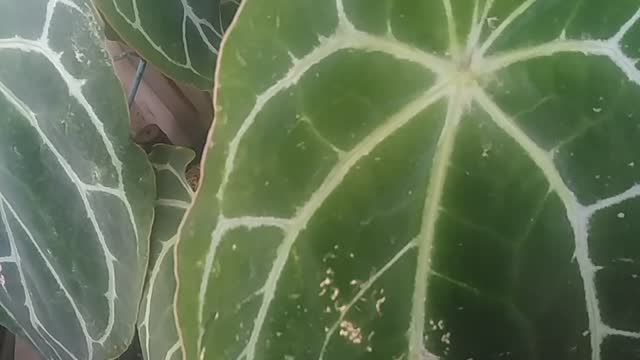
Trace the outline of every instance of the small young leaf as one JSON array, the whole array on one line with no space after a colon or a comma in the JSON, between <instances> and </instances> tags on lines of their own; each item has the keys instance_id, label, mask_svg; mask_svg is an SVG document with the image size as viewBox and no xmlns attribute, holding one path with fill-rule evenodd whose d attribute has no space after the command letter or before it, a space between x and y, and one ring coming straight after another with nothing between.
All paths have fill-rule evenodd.
<instances>
[{"instance_id":1,"label":"small young leaf","mask_svg":"<svg viewBox=\"0 0 640 360\"><path fill-rule=\"evenodd\" d=\"M176 147L169 145L160 144L155 145L150 155L150 159L155 170L158 195L156 202L156 213L151 238L149 271L141 304L141 309L138 321L139 334L143 353L147 360L161 359L174 360L182 359L182 349L178 336L174 314L174 306L176 283L174 268L174 249L177 238L178 227L193 197L193 192L186 178L185 173L187 166L195 157L195 153L189 149Z\"/></svg>"}]
</instances>

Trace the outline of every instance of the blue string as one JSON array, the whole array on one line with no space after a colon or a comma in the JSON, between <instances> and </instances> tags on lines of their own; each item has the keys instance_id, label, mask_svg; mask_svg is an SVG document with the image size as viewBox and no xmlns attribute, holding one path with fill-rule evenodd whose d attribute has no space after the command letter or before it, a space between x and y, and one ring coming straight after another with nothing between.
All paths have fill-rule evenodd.
<instances>
[{"instance_id":1,"label":"blue string","mask_svg":"<svg viewBox=\"0 0 640 360\"><path fill-rule=\"evenodd\" d=\"M130 109L134 101L142 80L146 67L147 63L144 59L140 59L136 72L132 89L128 97L128 105Z\"/></svg>"}]
</instances>

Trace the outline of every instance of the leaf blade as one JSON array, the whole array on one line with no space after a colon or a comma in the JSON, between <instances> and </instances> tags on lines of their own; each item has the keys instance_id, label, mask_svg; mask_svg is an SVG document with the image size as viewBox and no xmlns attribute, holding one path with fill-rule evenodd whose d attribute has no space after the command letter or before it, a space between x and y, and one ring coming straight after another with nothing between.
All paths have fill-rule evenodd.
<instances>
[{"instance_id":1,"label":"leaf blade","mask_svg":"<svg viewBox=\"0 0 640 360\"><path fill-rule=\"evenodd\" d=\"M137 50L146 59L157 66L166 74L176 80L192 84L202 90L211 90L213 86L214 64L216 60L221 39L234 14L237 5L236 1L222 0L218 1L178 0L163 3L160 7L155 1L142 0L122 2L107 0L95 0L96 4L125 42Z\"/></svg>"},{"instance_id":2,"label":"leaf blade","mask_svg":"<svg viewBox=\"0 0 640 360\"><path fill-rule=\"evenodd\" d=\"M5 130L0 138L0 187L2 215L1 231L4 257L2 305L14 331L25 336L47 357L66 359L113 357L125 350L133 335L134 325L121 317L135 314L146 266L147 238L152 216L151 200L153 191L152 174L144 153L129 140L127 122L110 120L114 113L120 113L119 119L127 119L127 112L121 90L103 48L98 22L89 3L49 2L11 4L1 13L5 26L0 33L0 55L3 66L0 72L1 121ZM30 27L13 20L25 11L42 22ZM116 261L131 272L125 277L115 265ZM104 91L97 97L96 88ZM69 248L81 251L74 254Z\"/></svg>"},{"instance_id":3,"label":"leaf blade","mask_svg":"<svg viewBox=\"0 0 640 360\"><path fill-rule=\"evenodd\" d=\"M141 311L138 321L138 326L142 348L145 359L162 359L173 360L182 358L182 347L176 328L173 309L176 283L174 272L174 261L173 257L174 249L177 238L178 227L191 201L193 194L185 175L187 166L195 159L195 153L189 149L160 144L155 146L149 156L156 173L158 196L156 203L156 215L151 237L150 264L141 304Z\"/></svg>"},{"instance_id":4,"label":"leaf blade","mask_svg":"<svg viewBox=\"0 0 640 360\"><path fill-rule=\"evenodd\" d=\"M617 276L632 281L629 268L601 269L603 244L593 251L596 231L590 231L591 220L605 215L590 213L594 202L624 207L637 207L637 173L633 168L638 132L632 126L638 74L628 54L638 41L638 4L629 1L607 12L616 22L598 20L602 9L594 2L564 2L560 4L530 1L458 3L445 1L426 4L404 1L371 8L356 0L327 4L304 2L267 9L257 3L245 2L223 48L216 98L219 120L205 159L203 185L183 225L177 251L179 281L178 320L185 339L185 352L207 358L349 358L373 356L381 358L493 358L505 354L520 358L567 358L616 359L615 353L633 354L640 324L630 303L617 300L615 286L598 279ZM301 45L282 34L291 8L314 9L330 28L310 29L305 53L292 55ZM425 83L414 92L394 86L394 80L371 64L383 64L400 76L405 69ZM447 124L442 103L449 103L460 115L459 133L440 142L434 135L453 131L457 125ZM254 32L277 33L290 54L287 60L279 45L255 50L246 40L268 45L269 40ZM596 185L576 174L592 174L594 166L586 162L591 156L610 177ZM466 35L465 52L453 51L437 37L446 28L443 39ZM229 222L240 217L279 218L277 223L262 222L229 228ZM596 156L582 137L587 137L621 157ZM591 102L599 92L614 103L605 108ZM570 143L576 154L556 150L557 139ZM427 36L421 32L428 14L437 14ZM273 77L268 80L252 72L260 63ZM247 275L228 259L259 269ZM426 96L441 81L442 99ZM632 246L629 229L616 246ZM562 330L548 328L550 319L560 319ZM259 56L281 60L279 65L257 61ZM247 253L242 247L259 245L269 248ZM487 333L479 324L495 323L495 332ZM623 322L617 311L635 314ZM375 86L387 86L385 94L375 94ZM357 309L350 306L352 300L365 298ZM624 341L623 351L608 345ZM414 241L427 250L414 252ZM422 71L435 74L436 79L423 77ZM281 25L263 20L279 18Z\"/></svg>"}]
</instances>

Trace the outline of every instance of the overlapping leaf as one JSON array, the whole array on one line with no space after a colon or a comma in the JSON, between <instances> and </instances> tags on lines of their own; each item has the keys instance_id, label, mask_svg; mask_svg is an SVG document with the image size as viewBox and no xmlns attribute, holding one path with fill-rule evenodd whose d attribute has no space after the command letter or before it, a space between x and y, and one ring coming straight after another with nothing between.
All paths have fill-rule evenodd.
<instances>
[{"instance_id":1,"label":"overlapping leaf","mask_svg":"<svg viewBox=\"0 0 640 360\"><path fill-rule=\"evenodd\" d=\"M240 0L93 0L122 39L137 50L141 55L174 79L192 84L204 90L211 90L213 86L213 78L218 50L223 34L231 21Z\"/></svg>"},{"instance_id":2,"label":"overlapping leaf","mask_svg":"<svg viewBox=\"0 0 640 360\"><path fill-rule=\"evenodd\" d=\"M152 170L143 152L129 140L127 111L124 96L103 47L102 32L90 3L84 0L28 0L0 2L0 320L15 332L28 339L48 359L112 359L125 350L132 339L147 263L148 241L153 213L154 187Z\"/></svg>"},{"instance_id":3,"label":"overlapping leaf","mask_svg":"<svg viewBox=\"0 0 640 360\"><path fill-rule=\"evenodd\" d=\"M157 359L174 360L182 359L182 351L177 331L173 305L175 298L176 283L174 269L174 249L177 238L178 228L187 208L191 203L193 192L185 176L185 169L195 156L194 152L185 148L179 148L168 145L156 145L150 155L150 159L156 172L156 181L158 192L158 197L156 201L156 214L151 239L149 271L147 277L138 323L140 339L145 359L153 360Z\"/></svg>"},{"instance_id":4,"label":"overlapping leaf","mask_svg":"<svg viewBox=\"0 0 640 360\"><path fill-rule=\"evenodd\" d=\"M595 0L377 1L361 0L245 1L223 49L216 96L217 120L206 157L201 188L183 225L177 248L179 326L187 358L212 359L574 359L611 360L636 358L640 347L640 247L638 242L640 207L640 72L633 61L640 47L640 6L636 0L607 3Z\"/></svg>"}]
</instances>

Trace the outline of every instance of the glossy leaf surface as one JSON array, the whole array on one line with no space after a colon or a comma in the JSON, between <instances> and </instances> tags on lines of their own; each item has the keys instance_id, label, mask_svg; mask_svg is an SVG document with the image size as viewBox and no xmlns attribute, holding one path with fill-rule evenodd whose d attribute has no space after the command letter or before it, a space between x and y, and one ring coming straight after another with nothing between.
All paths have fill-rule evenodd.
<instances>
[{"instance_id":1,"label":"glossy leaf surface","mask_svg":"<svg viewBox=\"0 0 640 360\"><path fill-rule=\"evenodd\" d=\"M609 360L637 358L640 348L640 247L638 243L640 207L640 72L634 62L640 47L640 6L637 1L553 0L419 1L415 0L245 1L223 47L216 93L217 119L205 160L201 188L183 226L178 244L178 318L188 359L542 359Z\"/></svg>"},{"instance_id":2,"label":"glossy leaf surface","mask_svg":"<svg viewBox=\"0 0 640 360\"><path fill-rule=\"evenodd\" d=\"M128 45L134 48L145 58L175 80L190 83L204 90L212 90L216 59L221 39L235 12L240 0L95 0L94 1L113 28Z\"/></svg>"},{"instance_id":3,"label":"glossy leaf surface","mask_svg":"<svg viewBox=\"0 0 640 360\"><path fill-rule=\"evenodd\" d=\"M138 323L140 339L145 359L152 360L158 359L171 360L177 360L182 359L181 346L177 332L173 305L175 298L176 284L174 268L174 250L177 239L178 228L193 197L193 192L185 176L186 167L195 158L193 150L161 144L155 146L149 156L156 173L156 183L158 191L158 197L156 201L155 218L151 236L149 271L147 277Z\"/></svg>"},{"instance_id":4,"label":"glossy leaf surface","mask_svg":"<svg viewBox=\"0 0 640 360\"><path fill-rule=\"evenodd\" d=\"M124 96L103 47L102 30L90 2L82 0L14 0L0 3L0 320L12 330L33 343L46 359L112 359L124 351L132 340L147 263L149 236L153 214L154 187L152 170L143 152L129 140L128 117Z\"/></svg>"}]
</instances>

